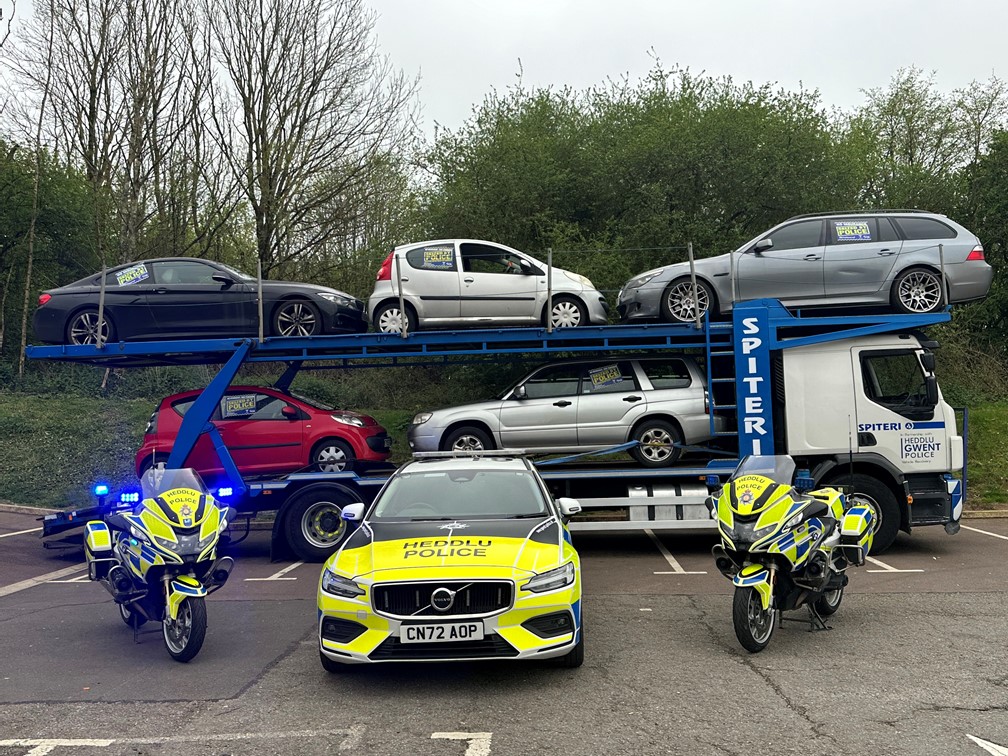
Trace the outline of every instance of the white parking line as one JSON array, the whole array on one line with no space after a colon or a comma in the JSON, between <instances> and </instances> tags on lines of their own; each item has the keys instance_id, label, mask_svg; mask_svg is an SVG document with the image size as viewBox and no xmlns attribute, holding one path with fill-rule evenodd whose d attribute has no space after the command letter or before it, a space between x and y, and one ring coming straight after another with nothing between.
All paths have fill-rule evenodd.
<instances>
[{"instance_id":1,"label":"white parking line","mask_svg":"<svg viewBox=\"0 0 1008 756\"><path fill-rule=\"evenodd\" d=\"M297 580L297 577L284 577L287 573L304 564L304 561L298 561L282 569L273 575L263 578L247 578L244 580L248 582L267 581L272 581Z\"/></svg>"},{"instance_id":2,"label":"white parking line","mask_svg":"<svg viewBox=\"0 0 1008 756\"><path fill-rule=\"evenodd\" d=\"M882 568L883 569L868 569L867 572L872 573L881 573L885 572L900 573L923 573L924 569L898 569L879 560L870 556L866 556L866 561L870 562Z\"/></svg>"},{"instance_id":3,"label":"white parking line","mask_svg":"<svg viewBox=\"0 0 1008 756\"><path fill-rule=\"evenodd\" d=\"M978 746L993 756L1008 756L1008 748L996 744L967 734L966 736Z\"/></svg>"},{"instance_id":4,"label":"white parking line","mask_svg":"<svg viewBox=\"0 0 1008 756\"><path fill-rule=\"evenodd\" d=\"M645 529L645 532L653 542L660 552L664 557L672 569L671 571L656 571L653 573L657 575L674 574L678 574L682 575L689 574L708 574L704 571L685 571L679 563L660 541L650 529Z\"/></svg>"},{"instance_id":5,"label":"white parking line","mask_svg":"<svg viewBox=\"0 0 1008 756\"><path fill-rule=\"evenodd\" d=\"M6 596L45 583L77 573L86 568L84 565L76 565L42 575L34 578L30 578L4 587L0 587L0 597Z\"/></svg>"},{"instance_id":6,"label":"white parking line","mask_svg":"<svg viewBox=\"0 0 1008 756\"><path fill-rule=\"evenodd\" d=\"M964 525L960 525L962 529L986 535L1004 540L1008 540L1008 536L1003 535L995 533Z\"/></svg>"},{"instance_id":7,"label":"white parking line","mask_svg":"<svg viewBox=\"0 0 1008 756\"><path fill-rule=\"evenodd\" d=\"M475 733L461 732L436 732L431 734L431 739L465 740L470 741L464 756L489 756L491 749L491 745L492 733L484 732Z\"/></svg>"},{"instance_id":8,"label":"white parking line","mask_svg":"<svg viewBox=\"0 0 1008 756\"><path fill-rule=\"evenodd\" d=\"M32 748L23 756L42 756L51 752L56 748L105 748L116 744L131 745L154 745L178 743L197 743L224 742L244 740L277 740L315 738L322 739L334 736L344 736L339 746L340 751L351 750L359 745L361 734L361 728L353 727L343 730L249 733L246 732L198 735L186 735L109 739L51 738L19 739L0 740L0 748L10 748L21 747Z\"/></svg>"},{"instance_id":9,"label":"white parking line","mask_svg":"<svg viewBox=\"0 0 1008 756\"><path fill-rule=\"evenodd\" d=\"M76 577L64 580L63 579L46 581L52 583L84 583L91 582L87 572L84 573Z\"/></svg>"},{"instance_id":10,"label":"white parking line","mask_svg":"<svg viewBox=\"0 0 1008 756\"><path fill-rule=\"evenodd\" d=\"M41 526L36 528L34 528L15 532L0 534L0 538L10 537L25 534L37 532L42 530Z\"/></svg>"}]
</instances>

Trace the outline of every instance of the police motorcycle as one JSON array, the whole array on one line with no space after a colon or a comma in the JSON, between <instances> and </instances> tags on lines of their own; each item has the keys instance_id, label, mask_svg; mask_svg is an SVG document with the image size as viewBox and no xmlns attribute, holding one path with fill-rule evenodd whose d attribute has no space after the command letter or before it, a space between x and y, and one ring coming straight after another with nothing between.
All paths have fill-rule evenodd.
<instances>
[{"instance_id":1,"label":"police motorcycle","mask_svg":"<svg viewBox=\"0 0 1008 756\"><path fill-rule=\"evenodd\" d=\"M716 521L722 542L712 548L716 566L735 586L732 614L735 632L740 644L752 654L767 647L776 625L783 620L782 612L808 607L810 630L829 629L823 619L838 611L847 582L846 568L865 564L880 517L870 500L832 488L813 489L813 480L806 474L795 479L795 463L790 456L749 456L743 459L727 483L707 499L707 507Z\"/></svg>"},{"instance_id":2,"label":"police motorcycle","mask_svg":"<svg viewBox=\"0 0 1008 756\"><path fill-rule=\"evenodd\" d=\"M188 662L196 656L203 644L207 626L205 597L225 585L234 564L232 557L216 555L218 542L235 514L233 509L219 507L194 469L166 469L161 464L142 475L140 502L106 514L102 520L89 521L85 527L85 551L89 578L102 584L113 597L122 620L134 630L134 642L138 641L138 629L148 621L161 621L165 645L172 658L180 662Z\"/></svg>"}]
</instances>

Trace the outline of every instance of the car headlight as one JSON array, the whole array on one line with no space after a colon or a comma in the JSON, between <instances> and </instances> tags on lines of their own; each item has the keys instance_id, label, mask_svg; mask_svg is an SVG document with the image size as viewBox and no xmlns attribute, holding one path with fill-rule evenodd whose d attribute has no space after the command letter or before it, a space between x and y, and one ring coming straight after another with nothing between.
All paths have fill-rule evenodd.
<instances>
[{"instance_id":1,"label":"car headlight","mask_svg":"<svg viewBox=\"0 0 1008 756\"><path fill-rule=\"evenodd\" d=\"M569 562L560 567L538 575L523 584L522 588L529 591L539 593L550 591L572 584L575 578L575 570L573 562Z\"/></svg>"},{"instance_id":2,"label":"car headlight","mask_svg":"<svg viewBox=\"0 0 1008 756\"><path fill-rule=\"evenodd\" d=\"M353 305L353 299L347 296L336 293L324 292L318 292L317 294L320 298L332 303L342 306L346 306L348 307Z\"/></svg>"},{"instance_id":3,"label":"car headlight","mask_svg":"<svg viewBox=\"0 0 1008 756\"><path fill-rule=\"evenodd\" d=\"M356 427L363 427L365 423L361 418L350 415L335 415L335 414L330 417L335 421L344 424Z\"/></svg>"},{"instance_id":4,"label":"car headlight","mask_svg":"<svg viewBox=\"0 0 1008 756\"><path fill-rule=\"evenodd\" d=\"M565 275L570 279L588 288L594 288L593 283L586 277L582 275L568 271L564 271Z\"/></svg>"},{"instance_id":5,"label":"car headlight","mask_svg":"<svg viewBox=\"0 0 1008 756\"><path fill-rule=\"evenodd\" d=\"M338 596L346 598L355 598L364 595L365 591L361 586L352 580L338 575L327 568L323 570L321 584L323 591Z\"/></svg>"},{"instance_id":6,"label":"car headlight","mask_svg":"<svg viewBox=\"0 0 1008 756\"><path fill-rule=\"evenodd\" d=\"M412 425L419 425L425 423L431 419L433 413L429 412L422 412L415 415L412 421Z\"/></svg>"},{"instance_id":7,"label":"car headlight","mask_svg":"<svg viewBox=\"0 0 1008 756\"><path fill-rule=\"evenodd\" d=\"M632 288L640 288L644 286L663 272L661 269L660 271L636 277L632 279L625 285L624 290Z\"/></svg>"}]
</instances>

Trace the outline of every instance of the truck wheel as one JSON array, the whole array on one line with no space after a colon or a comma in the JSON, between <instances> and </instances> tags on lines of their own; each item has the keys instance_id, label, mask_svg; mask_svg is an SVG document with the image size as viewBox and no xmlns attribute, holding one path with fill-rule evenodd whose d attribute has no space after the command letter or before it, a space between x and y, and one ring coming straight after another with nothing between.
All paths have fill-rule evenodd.
<instances>
[{"instance_id":1,"label":"truck wheel","mask_svg":"<svg viewBox=\"0 0 1008 756\"><path fill-rule=\"evenodd\" d=\"M467 426L456 429L447 435L442 445L444 450L456 452L476 452L495 449L495 445L486 432L476 427Z\"/></svg>"},{"instance_id":2,"label":"truck wheel","mask_svg":"<svg viewBox=\"0 0 1008 756\"><path fill-rule=\"evenodd\" d=\"M736 635L741 645L751 653L762 651L768 644L773 633L775 622L774 612L772 608L764 609L758 591L751 587L736 587L733 599L733 622Z\"/></svg>"},{"instance_id":3,"label":"truck wheel","mask_svg":"<svg viewBox=\"0 0 1008 756\"><path fill-rule=\"evenodd\" d=\"M322 562L335 552L348 535L348 526L341 516L342 508L348 503L331 490L319 489L306 491L294 500L285 514L284 530L287 542L298 558L306 562Z\"/></svg>"},{"instance_id":4,"label":"truck wheel","mask_svg":"<svg viewBox=\"0 0 1008 756\"><path fill-rule=\"evenodd\" d=\"M676 427L667 421L659 419L645 419L635 429L631 438L639 442L638 446L631 449L631 453L643 467L662 467L674 463L682 455L682 436Z\"/></svg>"},{"instance_id":5,"label":"truck wheel","mask_svg":"<svg viewBox=\"0 0 1008 756\"><path fill-rule=\"evenodd\" d=\"M176 621L172 621L166 616L163 622L163 632L166 648L174 660L181 662L188 662L196 656L203 644L207 627L207 615L204 597L186 597L180 604Z\"/></svg>"},{"instance_id":6,"label":"truck wheel","mask_svg":"<svg viewBox=\"0 0 1008 756\"><path fill-rule=\"evenodd\" d=\"M901 514L899 505L895 496L888 486L872 476L856 472L853 476L840 474L833 477L829 485L840 487L847 487L855 493L869 500L879 518L879 523L874 536L871 550L872 554L882 553L890 547L895 540L901 524Z\"/></svg>"}]
</instances>

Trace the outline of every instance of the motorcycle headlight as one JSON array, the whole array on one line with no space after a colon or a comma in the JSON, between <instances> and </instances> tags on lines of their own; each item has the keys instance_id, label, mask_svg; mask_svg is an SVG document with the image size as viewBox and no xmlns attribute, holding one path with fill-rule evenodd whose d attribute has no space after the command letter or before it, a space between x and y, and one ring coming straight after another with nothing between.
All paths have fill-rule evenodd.
<instances>
[{"instance_id":1,"label":"motorcycle headlight","mask_svg":"<svg viewBox=\"0 0 1008 756\"><path fill-rule=\"evenodd\" d=\"M336 414L330 416L334 421L351 426L358 427L364 427L364 421L357 417L349 415L334 415Z\"/></svg>"},{"instance_id":2,"label":"motorcycle headlight","mask_svg":"<svg viewBox=\"0 0 1008 756\"><path fill-rule=\"evenodd\" d=\"M165 549L174 551L178 546L178 542L167 538L155 537L155 541L157 545Z\"/></svg>"},{"instance_id":3,"label":"motorcycle headlight","mask_svg":"<svg viewBox=\"0 0 1008 756\"><path fill-rule=\"evenodd\" d=\"M320 292L316 294L322 299L334 304L350 307L354 302L350 297L335 293L325 292Z\"/></svg>"},{"instance_id":4,"label":"motorcycle headlight","mask_svg":"<svg viewBox=\"0 0 1008 756\"><path fill-rule=\"evenodd\" d=\"M412 425L419 425L427 422L432 416L432 412L422 412L415 415L412 421Z\"/></svg>"},{"instance_id":5,"label":"motorcycle headlight","mask_svg":"<svg viewBox=\"0 0 1008 756\"><path fill-rule=\"evenodd\" d=\"M571 280L578 283L588 288L594 288L592 282L585 276L567 271L565 271L565 275Z\"/></svg>"},{"instance_id":6,"label":"motorcycle headlight","mask_svg":"<svg viewBox=\"0 0 1008 756\"><path fill-rule=\"evenodd\" d=\"M150 545L151 541L147 534L135 526L131 524L130 529L131 535L137 540Z\"/></svg>"},{"instance_id":7,"label":"motorcycle headlight","mask_svg":"<svg viewBox=\"0 0 1008 756\"><path fill-rule=\"evenodd\" d=\"M783 530L788 530L794 528L802 521L803 513L799 512L793 516L786 521L783 526Z\"/></svg>"},{"instance_id":8,"label":"motorcycle headlight","mask_svg":"<svg viewBox=\"0 0 1008 756\"><path fill-rule=\"evenodd\" d=\"M326 592L334 595L346 598L355 598L364 595L365 591L361 586L352 580L338 575L327 568L323 570L321 582L322 589Z\"/></svg>"},{"instance_id":9,"label":"motorcycle headlight","mask_svg":"<svg viewBox=\"0 0 1008 756\"><path fill-rule=\"evenodd\" d=\"M573 562L569 562L560 567L535 576L524 584L522 588L529 591L539 593L550 591L572 584L575 578L575 570Z\"/></svg>"}]
</instances>

